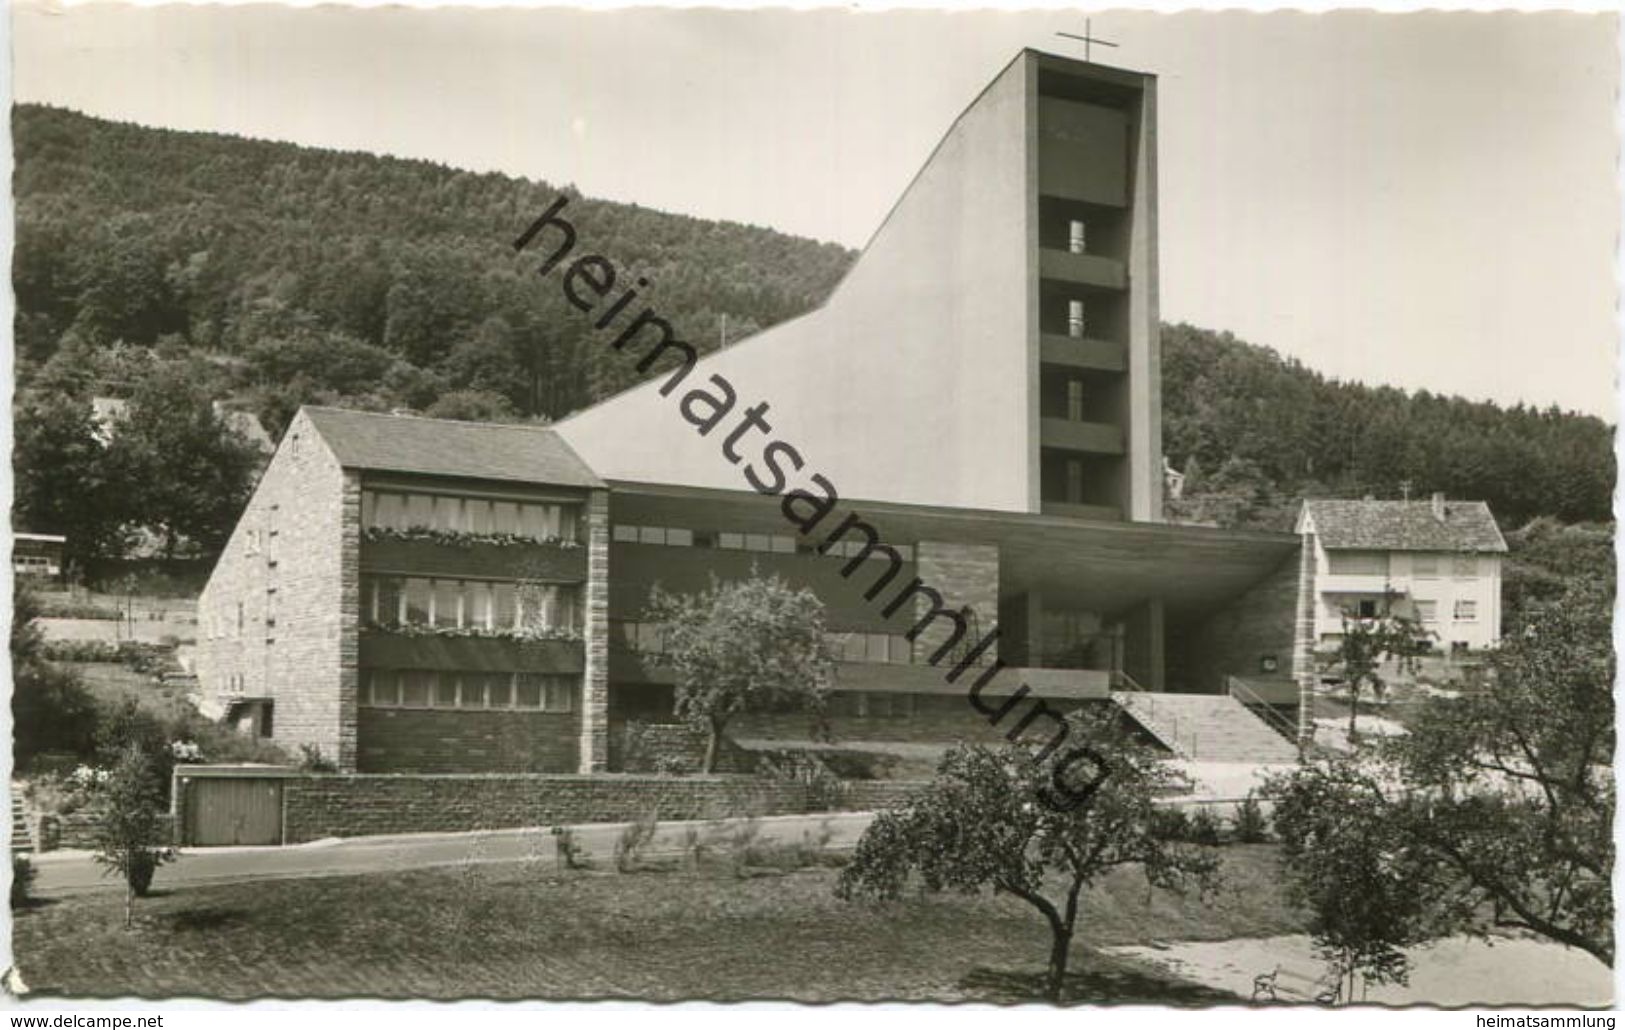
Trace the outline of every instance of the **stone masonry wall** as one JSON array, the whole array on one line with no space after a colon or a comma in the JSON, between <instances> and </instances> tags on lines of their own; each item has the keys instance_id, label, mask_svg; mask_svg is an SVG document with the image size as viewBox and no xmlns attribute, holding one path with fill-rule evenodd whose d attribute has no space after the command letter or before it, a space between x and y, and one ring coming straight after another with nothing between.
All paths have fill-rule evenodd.
<instances>
[{"instance_id":1,"label":"stone masonry wall","mask_svg":"<svg viewBox=\"0 0 1625 1030\"><path fill-rule=\"evenodd\" d=\"M290 844L331 837L427 832L451 832L580 823L630 821L654 812L659 820L713 819L727 816L792 814L829 808L828 799L819 804L807 784L750 777L674 777L615 775L526 776L522 775L454 776L309 775L284 780L284 842ZM902 781L873 781L846 784L833 807L844 810L862 810L895 802L919 785Z\"/></svg>"},{"instance_id":2,"label":"stone masonry wall","mask_svg":"<svg viewBox=\"0 0 1625 1030\"><path fill-rule=\"evenodd\" d=\"M92 850L97 847L97 834L100 823L99 815L92 810L82 809L68 814L45 814L37 817L30 830L33 847L41 852L62 849ZM169 815L165 814L158 819L160 838L166 841L172 837L173 824Z\"/></svg>"},{"instance_id":3,"label":"stone masonry wall","mask_svg":"<svg viewBox=\"0 0 1625 1030\"><path fill-rule=\"evenodd\" d=\"M354 664L355 596L354 554L346 549L359 503L353 476L348 478L305 414L295 417L261 479L199 599L197 666L205 712L219 716L233 696L273 698L273 739L295 755L300 744L312 745L343 768L354 768Z\"/></svg>"},{"instance_id":4,"label":"stone masonry wall","mask_svg":"<svg viewBox=\"0 0 1625 1030\"><path fill-rule=\"evenodd\" d=\"M969 607L971 614L967 619L968 629L961 641L961 647L969 648L997 626L999 613L999 563L997 546L990 545L921 541L916 548L918 578L942 595L944 607L956 611ZM914 661L925 663L952 635L953 625L947 618L936 618L930 623L914 643ZM916 597L915 618L925 617L931 607L926 598ZM983 661L990 661L998 655L995 645L984 652ZM952 667L952 659L946 657L940 665L945 669Z\"/></svg>"},{"instance_id":5,"label":"stone masonry wall","mask_svg":"<svg viewBox=\"0 0 1625 1030\"><path fill-rule=\"evenodd\" d=\"M362 739L357 763L361 772L470 773L501 772L570 773L578 767L579 716L576 712L478 711L361 708L359 722Z\"/></svg>"},{"instance_id":6,"label":"stone masonry wall","mask_svg":"<svg viewBox=\"0 0 1625 1030\"><path fill-rule=\"evenodd\" d=\"M1186 636L1182 667L1185 688L1207 693L1223 693L1225 675L1247 677L1261 675L1261 657L1274 656L1280 676L1292 675L1299 619L1300 560L1295 553L1262 580L1231 601Z\"/></svg>"},{"instance_id":7,"label":"stone masonry wall","mask_svg":"<svg viewBox=\"0 0 1625 1030\"><path fill-rule=\"evenodd\" d=\"M996 744L1017 720L1013 717L1007 720L1002 729L996 729L970 703L967 692L946 695L913 695L911 714L905 716L859 715L834 712L826 718L834 741L891 741L947 744L958 739ZM806 741L810 739L808 714L803 713L748 713L737 717L729 723L728 734L743 740ZM993 703L1002 703L1017 682L1007 674L983 696ZM960 682L969 688L969 675ZM835 705L844 703L837 695Z\"/></svg>"}]
</instances>

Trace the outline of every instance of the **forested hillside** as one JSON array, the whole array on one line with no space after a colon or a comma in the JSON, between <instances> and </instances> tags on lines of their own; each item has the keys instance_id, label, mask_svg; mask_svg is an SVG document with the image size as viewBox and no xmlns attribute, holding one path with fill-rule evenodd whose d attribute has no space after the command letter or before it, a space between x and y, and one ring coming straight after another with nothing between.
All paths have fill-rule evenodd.
<instances>
[{"instance_id":1,"label":"forested hillside","mask_svg":"<svg viewBox=\"0 0 1625 1030\"><path fill-rule=\"evenodd\" d=\"M1511 408L1449 396L1331 380L1274 352L1223 334L1178 324L1163 331L1164 451L1173 465L1185 472L1195 511L1219 516L1214 521L1281 525L1284 513L1300 495L1400 498L1407 483L1414 498L1439 490L1454 498L1487 500L1503 526L1518 526L1540 514L1568 521L1610 521L1614 473L1611 426L1595 417L1519 405Z\"/></svg>"},{"instance_id":2,"label":"forested hillside","mask_svg":"<svg viewBox=\"0 0 1625 1030\"><path fill-rule=\"evenodd\" d=\"M555 289L539 289L508 243L562 191L559 186L419 162L109 122L58 109L23 104L14 109L17 341L20 358L37 367L65 348L95 352L115 342L192 350L232 359L220 363L276 427L300 400L342 399L361 405L425 408L452 389L499 394L517 415L559 415L627 384L628 363L589 344L586 325ZM734 338L807 310L826 296L851 259L849 251L768 230L586 199L565 187L582 244L651 279L646 297L705 350L716 344L723 316ZM70 376L86 367L77 360L62 363Z\"/></svg>"},{"instance_id":3,"label":"forested hillside","mask_svg":"<svg viewBox=\"0 0 1625 1030\"><path fill-rule=\"evenodd\" d=\"M93 540L120 541L129 525L165 525L204 548L221 537L251 477L227 489L201 476L187 515L127 479L175 481L188 457L163 440L194 439L211 454L225 453L207 436L209 397L255 411L275 435L300 403L311 401L471 418L555 418L628 385L633 364L604 349L557 289L543 289L508 244L562 187L419 162L107 122L58 109L25 105L14 109L18 404L18 524L45 531L90 513L106 525L66 525L95 560ZM1340 382L1225 334L1178 325L1164 332L1164 450L1187 475L1185 497L1169 505L1175 518L1286 529L1296 499L1305 494L1397 497L1403 489L1487 500L1507 527L1547 514L1568 522L1611 520L1612 428L1595 418ZM704 350L715 346L724 315L733 340L821 303L854 257L851 251L767 230L582 198L566 187L581 244L654 281L647 299ZM147 399L126 456L100 450L81 399L94 392ZM180 391L198 411L180 411Z\"/></svg>"}]
</instances>

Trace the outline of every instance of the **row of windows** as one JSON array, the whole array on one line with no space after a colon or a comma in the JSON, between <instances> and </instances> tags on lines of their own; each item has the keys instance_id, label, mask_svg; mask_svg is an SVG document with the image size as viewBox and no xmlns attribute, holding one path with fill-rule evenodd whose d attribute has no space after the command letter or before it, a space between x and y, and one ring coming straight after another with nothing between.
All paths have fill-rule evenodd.
<instances>
[{"instance_id":1,"label":"row of windows","mask_svg":"<svg viewBox=\"0 0 1625 1030\"><path fill-rule=\"evenodd\" d=\"M839 692L830 696L829 713L835 716L905 719L916 715L916 699L914 695L902 693L852 692Z\"/></svg>"},{"instance_id":2,"label":"row of windows","mask_svg":"<svg viewBox=\"0 0 1625 1030\"><path fill-rule=\"evenodd\" d=\"M909 664L912 659L912 645L904 636L875 633L850 632L828 634L837 658L842 661L902 664ZM665 649L661 627L655 623L632 620L614 620L612 625L622 644L630 650L647 654L661 654Z\"/></svg>"},{"instance_id":3,"label":"row of windows","mask_svg":"<svg viewBox=\"0 0 1625 1030\"><path fill-rule=\"evenodd\" d=\"M519 673L482 673L415 670L366 669L361 672L360 704L371 707L479 710L521 710L567 713L573 709L574 677Z\"/></svg>"},{"instance_id":4,"label":"row of windows","mask_svg":"<svg viewBox=\"0 0 1625 1030\"><path fill-rule=\"evenodd\" d=\"M1459 580L1472 580L1479 576L1479 560L1476 554L1443 555L1430 553L1413 553L1410 557L1411 576L1416 579L1426 580L1439 579L1447 567L1451 578ZM1329 572L1335 575L1390 576L1390 555L1385 552L1332 552L1327 555Z\"/></svg>"},{"instance_id":5,"label":"row of windows","mask_svg":"<svg viewBox=\"0 0 1625 1030\"><path fill-rule=\"evenodd\" d=\"M1441 556L1434 554L1412 554L1411 559L1412 576L1417 579L1438 579L1441 574ZM1479 574L1479 564L1477 555L1454 555L1449 557L1449 565L1452 578L1460 580L1476 579Z\"/></svg>"},{"instance_id":6,"label":"row of windows","mask_svg":"<svg viewBox=\"0 0 1625 1030\"><path fill-rule=\"evenodd\" d=\"M475 498L370 490L362 492L362 527L398 530L426 529L477 534L503 534L523 536L541 540L555 539L576 541L579 533L579 506L572 504L502 501Z\"/></svg>"},{"instance_id":7,"label":"row of windows","mask_svg":"<svg viewBox=\"0 0 1625 1030\"><path fill-rule=\"evenodd\" d=\"M778 534L696 531L687 528L635 525L619 523L612 528L612 538L615 542L752 551L765 553L806 554L816 553L815 544L799 542L794 535ZM860 539L836 541L826 553L831 556L852 557L861 554L867 546L867 540ZM914 561L914 547L907 544L891 544L904 561Z\"/></svg>"},{"instance_id":8,"label":"row of windows","mask_svg":"<svg viewBox=\"0 0 1625 1030\"><path fill-rule=\"evenodd\" d=\"M1454 622L1472 622L1478 619L1478 602L1474 600L1455 600L1453 604L1452 617ZM1425 625L1436 625L1438 620L1438 602L1433 600L1417 600L1414 602L1420 621ZM1379 602L1369 599L1359 601L1355 613L1361 618L1376 618L1378 614ZM1328 614L1334 618L1340 617L1343 613L1341 608L1335 605L1330 605Z\"/></svg>"},{"instance_id":9,"label":"row of windows","mask_svg":"<svg viewBox=\"0 0 1625 1030\"><path fill-rule=\"evenodd\" d=\"M579 587L550 584L522 584L456 579L441 579L363 575L362 579L361 608L363 620L379 626L421 626L448 629L481 629L491 631L546 630L579 629Z\"/></svg>"}]
</instances>

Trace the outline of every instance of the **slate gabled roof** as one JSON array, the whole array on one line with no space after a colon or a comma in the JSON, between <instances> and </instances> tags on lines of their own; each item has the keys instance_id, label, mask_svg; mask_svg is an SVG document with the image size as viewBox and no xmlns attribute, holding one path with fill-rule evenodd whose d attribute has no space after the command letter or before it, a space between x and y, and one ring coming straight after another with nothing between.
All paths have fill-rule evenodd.
<instances>
[{"instance_id":1,"label":"slate gabled roof","mask_svg":"<svg viewBox=\"0 0 1625 1030\"><path fill-rule=\"evenodd\" d=\"M602 489L605 485L555 431L548 427L468 422L307 406L302 408L344 468L351 468Z\"/></svg>"},{"instance_id":2,"label":"slate gabled roof","mask_svg":"<svg viewBox=\"0 0 1625 1030\"><path fill-rule=\"evenodd\" d=\"M1508 548L1486 503L1479 501L1444 501L1444 519L1436 518L1431 500L1409 501L1377 500L1309 500L1304 503L1321 546L1334 550L1505 552Z\"/></svg>"}]
</instances>

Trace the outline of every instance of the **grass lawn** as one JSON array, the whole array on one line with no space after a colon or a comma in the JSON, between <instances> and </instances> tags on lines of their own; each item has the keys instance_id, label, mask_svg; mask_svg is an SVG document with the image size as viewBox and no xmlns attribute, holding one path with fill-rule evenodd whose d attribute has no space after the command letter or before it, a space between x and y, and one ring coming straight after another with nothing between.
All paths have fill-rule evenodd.
<instances>
[{"instance_id":1,"label":"grass lawn","mask_svg":"<svg viewBox=\"0 0 1625 1030\"><path fill-rule=\"evenodd\" d=\"M177 686L164 684L154 676L137 672L120 663L60 663L65 667L78 673L88 690L108 709L116 708L128 698L133 698L143 707L162 719L173 720L195 710L184 689Z\"/></svg>"},{"instance_id":2,"label":"grass lawn","mask_svg":"<svg viewBox=\"0 0 1625 1030\"><path fill-rule=\"evenodd\" d=\"M1019 1001L1035 997L1049 935L1038 913L1017 899L929 895L886 906L844 904L831 894L837 871L826 867L739 879L719 870L618 873L603 871L561 873L549 862L159 890L138 904L136 927L123 930L121 893L108 891L40 902L15 914L15 959L30 990L50 995L402 997L725 999ZM1227 885L1208 901L1150 890L1133 871L1120 871L1092 890L1075 943L1073 994L1082 1001L1211 1003L1233 999L1126 960L1099 955L1090 946L1280 934L1301 930L1301 919L1282 902L1273 846L1236 846L1223 849Z\"/></svg>"}]
</instances>

